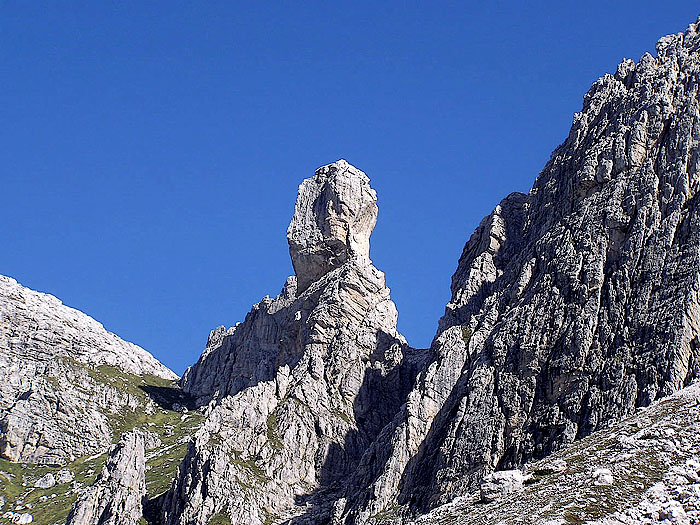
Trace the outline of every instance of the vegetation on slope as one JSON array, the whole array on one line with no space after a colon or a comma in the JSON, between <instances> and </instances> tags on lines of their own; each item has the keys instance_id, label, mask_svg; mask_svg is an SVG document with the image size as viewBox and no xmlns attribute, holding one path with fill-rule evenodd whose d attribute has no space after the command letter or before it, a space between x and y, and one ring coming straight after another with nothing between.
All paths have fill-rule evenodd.
<instances>
[{"instance_id":1,"label":"vegetation on slope","mask_svg":"<svg viewBox=\"0 0 700 525\"><path fill-rule=\"evenodd\" d=\"M162 444L147 452L146 483L149 497L154 497L165 492L176 474L178 465L185 455L189 438L201 424L203 417L198 411L187 411L190 401L174 382L154 376L137 376L124 373L119 369L110 365L87 369L91 377L97 382L133 396L138 400L138 407L134 409L126 407L114 412L106 412L115 444L123 433L138 427L155 434ZM33 516L33 525L62 525L80 490L94 482L101 470L107 456L106 451L102 454L80 458L64 466L54 466L14 463L0 458L0 523L11 522L10 518L1 518L5 512L28 513ZM35 481L49 473L55 474L67 468L75 477L72 482L58 484L46 489L34 487Z\"/></svg>"}]
</instances>

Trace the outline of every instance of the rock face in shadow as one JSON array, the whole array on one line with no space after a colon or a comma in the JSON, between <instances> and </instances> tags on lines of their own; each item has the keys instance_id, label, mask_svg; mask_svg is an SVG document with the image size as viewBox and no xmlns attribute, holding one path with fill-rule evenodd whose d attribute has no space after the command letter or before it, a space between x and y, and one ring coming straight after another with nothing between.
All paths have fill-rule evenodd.
<instances>
[{"instance_id":1,"label":"rock face in shadow","mask_svg":"<svg viewBox=\"0 0 700 525\"><path fill-rule=\"evenodd\" d=\"M243 323L226 331L223 327L212 332L202 358L183 375L182 388L208 406L208 419L193 441L178 478L165 503L164 522L171 524L205 524L216 515L227 515L233 523L265 523L311 507L340 489L368 446L399 409L419 367L421 353L410 350L396 329L397 313L382 274L369 260L369 237L376 221L376 197L365 174L343 161L319 169L314 177L302 183L288 234L291 255L297 275L289 279L279 297L256 304Z\"/></svg>"},{"instance_id":2,"label":"rock face in shadow","mask_svg":"<svg viewBox=\"0 0 700 525\"><path fill-rule=\"evenodd\" d=\"M136 525L142 523L142 502L146 494L145 473L145 452L148 436L139 429L123 434L118 444L111 448L107 461L95 483L81 493L69 514L66 525Z\"/></svg>"},{"instance_id":3,"label":"rock face in shadow","mask_svg":"<svg viewBox=\"0 0 700 525\"><path fill-rule=\"evenodd\" d=\"M11 278L0 276L0 456L13 461L49 464L64 464L83 455L105 452L113 440L106 414L127 407L134 409L140 407L140 401L111 382L117 376L153 376L164 379L177 379L176 375L143 349L105 330L101 324L81 312L63 305L57 298L25 288Z\"/></svg>"}]
</instances>

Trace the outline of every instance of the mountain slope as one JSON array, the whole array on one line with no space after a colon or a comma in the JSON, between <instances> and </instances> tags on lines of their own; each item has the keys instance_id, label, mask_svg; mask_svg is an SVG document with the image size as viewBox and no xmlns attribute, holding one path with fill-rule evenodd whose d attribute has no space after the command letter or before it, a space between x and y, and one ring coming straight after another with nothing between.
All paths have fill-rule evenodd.
<instances>
[{"instance_id":1,"label":"mountain slope","mask_svg":"<svg viewBox=\"0 0 700 525\"><path fill-rule=\"evenodd\" d=\"M171 381L178 377L140 347L124 341L106 330L96 321L81 312L65 306L55 297L29 290L8 277L0 277L0 455L13 461L45 463L65 463L83 455L103 452L113 439L106 412L117 412L123 407L134 408L138 401L121 389L113 387L99 375L108 376L118 374L147 375Z\"/></svg>"},{"instance_id":2,"label":"mountain slope","mask_svg":"<svg viewBox=\"0 0 700 525\"><path fill-rule=\"evenodd\" d=\"M473 491L487 472L516 466L552 453L691 383L700 368L700 213L698 209L700 114L698 95L700 68L698 24L692 24L685 33L660 39L656 58L647 54L636 64L629 59L592 86L565 142L555 151L528 194L510 194L482 223L466 245L452 281L452 297L429 352L412 351L394 335L395 313L382 323L401 350L392 361L379 361L382 377L397 369L410 383L386 381L372 389L393 402L362 405L381 412L370 432L362 429L363 420L348 410L348 400L361 393L354 385L345 399L335 377L355 371L354 350L335 353L337 336L346 341L342 326L358 312L362 324L376 315L363 307L375 291L357 282L358 299L326 306L323 295L355 280L353 272L364 272L367 234L356 237L346 224L374 224L357 219L359 212L326 183L325 173L335 172L336 185L348 187L342 195L360 195L366 181L352 177L356 170L340 163L323 168L301 186L294 217L288 233L299 291L290 280L279 298L258 304L241 326L213 333L209 349L183 380L183 386L211 404L209 419L182 467L165 514L167 523L207 523L201 515L227 515L233 522L364 523L400 506L407 514L419 513ZM319 439L332 427L330 442L342 450L339 461L329 447L317 447L311 428ZM289 399L303 408L275 413ZM347 425L339 425L334 409L348 417ZM258 481L238 474L246 470L259 473ZM301 395L287 395L289 385L299 387ZM361 359L372 365L373 354L360 353ZM283 421L284 439L278 440L278 421ZM305 314L323 307L323 318ZM305 405L320 394L329 400ZM308 235L298 242L299 231Z\"/></svg>"},{"instance_id":3,"label":"mountain slope","mask_svg":"<svg viewBox=\"0 0 700 525\"><path fill-rule=\"evenodd\" d=\"M433 358L394 423L374 445L348 499L350 519L362 520L397 505L408 505L418 513L471 491L487 471L510 468L560 449L644 405L680 389L699 374L698 336L700 277L700 213L698 209L700 120L698 94L700 67L698 24L691 24L685 33L660 39L657 59L647 54L636 64L626 59L614 75L605 75L586 94L582 111L576 115L569 137L553 154L528 195L510 194L482 223L466 245L452 282L452 296L432 347Z\"/></svg>"},{"instance_id":4,"label":"mountain slope","mask_svg":"<svg viewBox=\"0 0 700 525\"><path fill-rule=\"evenodd\" d=\"M65 306L55 297L27 289L11 278L0 276L0 457L0 508L8 519L32 519L37 525L64 523L73 502L83 490L95 480L110 445L119 441L122 434L136 427L145 427L159 444L158 448L148 453L145 468L146 491L156 497L168 487L185 452L187 442L202 418L197 412L183 414L172 409L191 404L188 396L176 386L177 376L142 348L122 340L104 329L101 324L81 312Z\"/></svg>"}]
</instances>

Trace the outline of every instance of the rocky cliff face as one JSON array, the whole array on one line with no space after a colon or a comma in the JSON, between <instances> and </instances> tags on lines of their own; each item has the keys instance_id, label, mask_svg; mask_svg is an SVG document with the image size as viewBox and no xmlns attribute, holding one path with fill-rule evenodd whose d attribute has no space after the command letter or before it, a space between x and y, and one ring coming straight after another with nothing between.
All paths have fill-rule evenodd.
<instances>
[{"instance_id":1,"label":"rocky cliff face","mask_svg":"<svg viewBox=\"0 0 700 525\"><path fill-rule=\"evenodd\" d=\"M370 262L368 240L377 218L376 197L365 174L343 161L319 169L314 177L302 183L288 235L291 256L297 275L289 279L276 299L266 298L255 306L244 322L229 330L221 328L211 333L206 352L182 379L183 389L203 401L210 400L207 421L193 442L166 503L163 521L173 524L206 524L217 515L225 515L234 523L269 523L289 513L299 512L338 488L356 465L365 450L398 409L414 378L418 357L396 330L397 313L382 275Z\"/></svg>"},{"instance_id":2,"label":"rocky cliff face","mask_svg":"<svg viewBox=\"0 0 700 525\"><path fill-rule=\"evenodd\" d=\"M29 290L10 278L0 276L0 456L15 461L29 463L64 464L81 456L105 451L112 442L114 424L110 424L110 413L117 419L123 409L144 409L142 401L120 385L126 377L150 377L161 380L172 380L178 377L140 347L122 340L104 329L101 324L81 312L65 306L55 297Z\"/></svg>"},{"instance_id":3,"label":"rocky cliff face","mask_svg":"<svg viewBox=\"0 0 700 525\"><path fill-rule=\"evenodd\" d=\"M700 372L698 331L700 320L700 213L698 209L700 44L697 23L684 33L659 40L656 57L646 54L637 64L626 59L614 74L601 78L587 94L566 141L557 149L528 194L511 194L483 221L465 247L452 282L452 297L429 352L411 351L395 330L396 314L380 275L369 262L368 238L376 218L375 196L363 174L343 161L323 168L301 185L288 239L296 275L275 300L265 299L236 328L215 330L201 359L184 377L182 386L209 404L209 419L188 453L164 514L167 523L204 523L219 512L235 522L364 523L400 506L410 516L475 490L485 473L514 467L561 449L644 406L689 384Z\"/></svg>"},{"instance_id":4,"label":"rocky cliff face","mask_svg":"<svg viewBox=\"0 0 700 525\"><path fill-rule=\"evenodd\" d=\"M698 25L693 23L685 33L662 38L657 45L658 58L647 54L636 64L626 59L614 75L603 76L587 94L566 141L557 149L528 194L511 194L483 221L465 247L452 282L452 296L432 347L433 359L420 375L403 411L374 447L374 459L358 477L365 489L353 494L350 515L362 520L395 504L423 510L468 492L489 470L510 468L562 448L634 410L687 385L698 375L700 216L698 208L700 121L698 95L700 68Z\"/></svg>"}]
</instances>

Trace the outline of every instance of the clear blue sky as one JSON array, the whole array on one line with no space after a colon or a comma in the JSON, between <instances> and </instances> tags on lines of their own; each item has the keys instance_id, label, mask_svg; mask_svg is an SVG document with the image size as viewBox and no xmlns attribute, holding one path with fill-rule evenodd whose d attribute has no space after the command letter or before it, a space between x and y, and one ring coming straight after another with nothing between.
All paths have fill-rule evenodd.
<instances>
[{"instance_id":1,"label":"clear blue sky","mask_svg":"<svg viewBox=\"0 0 700 525\"><path fill-rule=\"evenodd\" d=\"M0 1L0 191L0 272L32 288L51 293L102 322L109 329L149 350L179 374L200 355L210 329L242 320L252 305L267 294L276 296L291 269L285 236L299 182L320 166L343 157L368 173L379 196L380 219L372 239L372 260L385 274L400 313L399 328L414 346L428 346L449 295L449 282L464 243L482 218L510 191L527 191L554 148L563 140L590 84L625 57L637 59L664 34L681 31L697 17L700 8L689 1L541 2L139 2Z\"/></svg>"}]
</instances>

